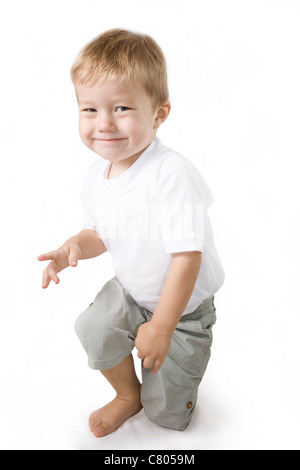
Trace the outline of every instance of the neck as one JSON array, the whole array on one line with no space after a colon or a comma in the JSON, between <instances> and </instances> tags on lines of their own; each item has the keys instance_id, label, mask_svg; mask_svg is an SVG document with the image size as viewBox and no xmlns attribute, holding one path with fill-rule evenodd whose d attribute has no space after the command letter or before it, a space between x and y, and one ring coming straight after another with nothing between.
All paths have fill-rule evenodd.
<instances>
[{"instance_id":1,"label":"neck","mask_svg":"<svg viewBox=\"0 0 300 470\"><path fill-rule=\"evenodd\" d=\"M138 153L124 160L113 162L111 164L107 178L110 179L115 178L119 176L129 168L142 154L150 144L147 147Z\"/></svg>"}]
</instances>

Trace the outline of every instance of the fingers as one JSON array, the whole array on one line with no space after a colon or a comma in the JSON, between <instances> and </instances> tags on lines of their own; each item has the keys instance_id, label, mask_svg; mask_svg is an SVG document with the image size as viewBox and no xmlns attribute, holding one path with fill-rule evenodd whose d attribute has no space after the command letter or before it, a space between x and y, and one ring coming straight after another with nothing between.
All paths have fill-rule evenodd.
<instances>
[{"instance_id":1,"label":"fingers","mask_svg":"<svg viewBox=\"0 0 300 470\"><path fill-rule=\"evenodd\" d=\"M152 369L154 361L150 358L148 357L143 360L143 364L144 368L148 369Z\"/></svg>"},{"instance_id":2,"label":"fingers","mask_svg":"<svg viewBox=\"0 0 300 470\"><path fill-rule=\"evenodd\" d=\"M156 360L154 365L152 369L152 373L155 374L160 370L161 366L162 365L160 361Z\"/></svg>"},{"instance_id":3,"label":"fingers","mask_svg":"<svg viewBox=\"0 0 300 470\"><path fill-rule=\"evenodd\" d=\"M69 265L73 267L76 267L78 262L78 260L80 257L80 250L78 246L78 245L75 244L70 246L69 259Z\"/></svg>"},{"instance_id":4,"label":"fingers","mask_svg":"<svg viewBox=\"0 0 300 470\"><path fill-rule=\"evenodd\" d=\"M53 250L53 251L43 254L39 255L37 258L39 261L54 260L58 259L59 255L58 251L57 250Z\"/></svg>"},{"instance_id":5,"label":"fingers","mask_svg":"<svg viewBox=\"0 0 300 470\"><path fill-rule=\"evenodd\" d=\"M37 258L40 261L48 261L46 260L56 261L60 267L60 270L64 268L68 265L73 267L77 266L81 253L79 246L75 243L69 245L69 252L67 256L67 250L64 251L60 250L54 250L44 254L39 255Z\"/></svg>"},{"instance_id":6,"label":"fingers","mask_svg":"<svg viewBox=\"0 0 300 470\"><path fill-rule=\"evenodd\" d=\"M48 287L51 281L52 281L56 284L58 284L60 281L55 270L51 265L51 262L48 267L44 270L42 278L42 288L44 288L44 289Z\"/></svg>"},{"instance_id":7,"label":"fingers","mask_svg":"<svg viewBox=\"0 0 300 470\"><path fill-rule=\"evenodd\" d=\"M51 280L48 274L47 270L46 269L43 273L42 280L42 288L45 289L48 287Z\"/></svg>"},{"instance_id":8,"label":"fingers","mask_svg":"<svg viewBox=\"0 0 300 470\"><path fill-rule=\"evenodd\" d=\"M139 351L137 353L137 357L142 360L143 358L144 360L144 355Z\"/></svg>"},{"instance_id":9,"label":"fingers","mask_svg":"<svg viewBox=\"0 0 300 470\"><path fill-rule=\"evenodd\" d=\"M54 262L59 259L59 254L57 250L54 250L47 253L39 255L37 258L40 261L44 261L51 260L51 261L48 266L44 271L42 277L42 289L46 289L49 285L52 280L57 285L60 281L54 268L53 262Z\"/></svg>"},{"instance_id":10,"label":"fingers","mask_svg":"<svg viewBox=\"0 0 300 470\"><path fill-rule=\"evenodd\" d=\"M47 253L41 254L36 258L40 261L50 261L46 269L44 270L42 278L42 288L47 288L52 280L57 285L60 281L57 275L57 273L63 270L69 265L74 267L77 266L78 260L80 257L81 253L78 245L75 244L70 246L68 255L65 250L54 250Z\"/></svg>"},{"instance_id":11,"label":"fingers","mask_svg":"<svg viewBox=\"0 0 300 470\"><path fill-rule=\"evenodd\" d=\"M146 369L151 369L152 373L155 374L160 370L162 364L159 360L152 357L151 356L145 357L143 355L139 350L136 356L143 361L143 367Z\"/></svg>"}]
</instances>

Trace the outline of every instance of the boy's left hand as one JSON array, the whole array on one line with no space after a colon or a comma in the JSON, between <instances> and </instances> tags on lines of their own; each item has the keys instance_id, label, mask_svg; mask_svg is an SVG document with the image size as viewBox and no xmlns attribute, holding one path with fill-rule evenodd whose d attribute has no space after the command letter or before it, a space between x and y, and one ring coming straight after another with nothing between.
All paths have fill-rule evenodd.
<instances>
[{"instance_id":1,"label":"boy's left hand","mask_svg":"<svg viewBox=\"0 0 300 470\"><path fill-rule=\"evenodd\" d=\"M150 322L142 324L138 330L137 336L135 341L135 345L138 351L137 357L143 360L143 366L147 369L151 369L154 374L158 372L162 365L167 355L170 347L173 334L162 331L161 327L160 327L151 321Z\"/></svg>"}]
</instances>

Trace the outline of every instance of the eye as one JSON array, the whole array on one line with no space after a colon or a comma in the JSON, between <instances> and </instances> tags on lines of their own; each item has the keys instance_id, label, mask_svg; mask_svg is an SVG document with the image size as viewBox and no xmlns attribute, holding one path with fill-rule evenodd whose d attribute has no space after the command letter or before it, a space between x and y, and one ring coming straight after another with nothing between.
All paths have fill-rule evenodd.
<instances>
[{"instance_id":1,"label":"eye","mask_svg":"<svg viewBox=\"0 0 300 470\"><path fill-rule=\"evenodd\" d=\"M88 113L93 113L98 111L94 108L87 108L83 110Z\"/></svg>"},{"instance_id":2,"label":"eye","mask_svg":"<svg viewBox=\"0 0 300 470\"><path fill-rule=\"evenodd\" d=\"M116 111L119 111L124 112L130 109L129 107L123 106L118 106L116 109Z\"/></svg>"}]
</instances>

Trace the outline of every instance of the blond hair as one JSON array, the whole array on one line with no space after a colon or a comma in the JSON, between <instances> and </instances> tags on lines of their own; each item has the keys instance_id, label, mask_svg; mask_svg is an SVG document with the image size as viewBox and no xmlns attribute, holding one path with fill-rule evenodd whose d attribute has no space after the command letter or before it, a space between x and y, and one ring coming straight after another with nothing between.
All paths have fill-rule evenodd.
<instances>
[{"instance_id":1,"label":"blond hair","mask_svg":"<svg viewBox=\"0 0 300 470\"><path fill-rule=\"evenodd\" d=\"M71 77L74 84L78 83L87 86L93 86L99 81L103 79L121 80L125 82L130 81L141 86L147 95L151 97L154 106L158 106L167 101L169 97L167 81L167 70L165 58L161 49L155 41L147 35L133 32L121 29L112 29L98 36L83 48L77 57L71 69Z\"/></svg>"}]
</instances>

